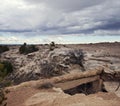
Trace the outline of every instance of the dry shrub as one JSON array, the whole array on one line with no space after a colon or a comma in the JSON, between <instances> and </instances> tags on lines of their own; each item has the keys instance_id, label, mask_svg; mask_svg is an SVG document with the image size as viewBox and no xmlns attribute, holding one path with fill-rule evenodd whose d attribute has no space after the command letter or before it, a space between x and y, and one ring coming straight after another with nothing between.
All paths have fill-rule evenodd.
<instances>
[{"instance_id":1,"label":"dry shrub","mask_svg":"<svg viewBox=\"0 0 120 106\"><path fill-rule=\"evenodd\" d=\"M45 89L49 89L53 87L53 84L49 82L45 82L47 83L44 83L38 87L37 88Z\"/></svg>"},{"instance_id":2,"label":"dry shrub","mask_svg":"<svg viewBox=\"0 0 120 106\"><path fill-rule=\"evenodd\" d=\"M49 78L55 76L62 75L62 70L59 70L58 68L58 64L54 62L49 63L47 62L42 64L41 65L41 76L47 78Z\"/></svg>"},{"instance_id":3,"label":"dry shrub","mask_svg":"<svg viewBox=\"0 0 120 106\"><path fill-rule=\"evenodd\" d=\"M84 54L82 50L72 50L74 51L70 51L68 55L70 56L70 62L73 64L78 64L82 67L84 67L83 64L84 58Z\"/></svg>"},{"instance_id":4,"label":"dry shrub","mask_svg":"<svg viewBox=\"0 0 120 106\"><path fill-rule=\"evenodd\" d=\"M9 51L9 50L8 46L4 45L0 45L0 53L2 53L8 51Z\"/></svg>"},{"instance_id":5,"label":"dry shrub","mask_svg":"<svg viewBox=\"0 0 120 106\"><path fill-rule=\"evenodd\" d=\"M38 51L39 49L34 45L27 45L25 42L19 49L20 54L26 54Z\"/></svg>"}]
</instances>

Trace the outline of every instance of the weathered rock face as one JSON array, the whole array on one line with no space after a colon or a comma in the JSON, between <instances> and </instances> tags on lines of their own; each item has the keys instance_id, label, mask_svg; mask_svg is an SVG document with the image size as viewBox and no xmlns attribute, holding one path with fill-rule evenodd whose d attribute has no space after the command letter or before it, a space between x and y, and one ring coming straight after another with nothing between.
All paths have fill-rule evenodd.
<instances>
[{"instance_id":1,"label":"weathered rock face","mask_svg":"<svg viewBox=\"0 0 120 106\"><path fill-rule=\"evenodd\" d=\"M104 83L105 89L109 92L115 93L119 98L120 96L120 83L119 82L109 81L110 82L107 81L105 82Z\"/></svg>"},{"instance_id":2,"label":"weathered rock face","mask_svg":"<svg viewBox=\"0 0 120 106\"><path fill-rule=\"evenodd\" d=\"M52 51L51 51L48 49L39 50L39 51L25 55L19 54L18 50L16 49L12 49L9 51L1 55L1 60L7 60L11 61L14 67L14 72L7 78L10 80L17 84L18 84L25 81L33 80L37 80L37 79L61 75L67 73L72 69L74 65L77 65L79 71L83 70L83 54L81 50L76 50L68 48L58 48Z\"/></svg>"},{"instance_id":3,"label":"weathered rock face","mask_svg":"<svg viewBox=\"0 0 120 106\"><path fill-rule=\"evenodd\" d=\"M72 96L62 93L56 92L41 92L43 93L38 93L31 97L26 101L25 106L101 106L102 103L102 106L119 106L120 100L120 98L119 98L115 95L111 93L106 94L100 93L92 95L86 96L83 94L79 94ZM114 98L114 102L113 100Z\"/></svg>"},{"instance_id":4,"label":"weathered rock face","mask_svg":"<svg viewBox=\"0 0 120 106\"><path fill-rule=\"evenodd\" d=\"M48 74L48 77L53 76L65 74L71 71L74 65L77 65L79 68L79 72L82 71L84 71L83 60L84 62L84 55L82 51L83 50L78 50L63 48L59 48L61 49L55 49L54 51L50 52L49 53L46 60L44 62L41 67L42 67L41 73L42 71L43 73L42 72L43 76L42 74L43 78L45 74L46 77Z\"/></svg>"},{"instance_id":5,"label":"weathered rock face","mask_svg":"<svg viewBox=\"0 0 120 106\"><path fill-rule=\"evenodd\" d=\"M78 72L91 69L94 69L100 66L104 68L105 72L107 72L111 73L115 71L115 72L119 72L120 66L120 51L119 46L120 44L112 44L108 45L102 44L98 44L94 45L90 44L88 45L67 45L66 47L60 46L52 51L49 50L48 46L37 46L39 47L39 51L31 53L27 55L23 55L19 53L19 46L8 47L10 48L10 50L2 54L1 55L0 60L8 60L13 63L14 69L14 70L12 74L8 76L7 80L8 79L12 81L16 84L18 84L22 82L32 80L36 80L42 78L53 76L62 75L62 74ZM81 51L79 51L79 49L83 49L83 52L85 56L84 60L83 62L83 58L81 56L83 55ZM84 68L83 66L82 64L84 64ZM112 45L112 49L111 47Z\"/></svg>"},{"instance_id":6,"label":"weathered rock face","mask_svg":"<svg viewBox=\"0 0 120 106\"><path fill-rule=\"evenodd\" d=\"M104 85L105 89L109 92L113 92L114 93L118 96L120 97L120 72L116 71L118 72L113 71L115 72L104 72L102 78L104 81Z\"/></svg>"}]
</instances>

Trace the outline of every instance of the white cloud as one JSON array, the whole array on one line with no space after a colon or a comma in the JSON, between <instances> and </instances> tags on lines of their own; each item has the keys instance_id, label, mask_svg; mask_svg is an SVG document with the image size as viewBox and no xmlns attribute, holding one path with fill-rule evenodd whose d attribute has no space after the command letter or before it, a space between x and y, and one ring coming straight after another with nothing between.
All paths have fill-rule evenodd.
<instances>
[{"instance_id":1,"label":"white cloud","mask_svg":"<svg viewBox=\"0 0 120 106\"><path fill-rule=\"evenodd\" d=\"M119 15L120 7L120 0L91 0L93 1L87 0L36 0L0 0L0 32L4 32L4 35L9 33L5 33L10 31L11 35L18 36L16 33L27 36L36 36L55 35L57 39L58 34L59 35L68 34L66 35L76 34L80 35L85 34L83 35L92 34L96 34L103 35L101 34L114 35L119 35L120 25L120 13ZM35 42L39 42L39 40L34 40L34 43ZM63 41L59 39L59 42ZM22 41L20 37L20 42ZM33 41L27 41L29 42L33 42ZM51 42L50 38L49 39Z\"/></svg>"}]
</instances>

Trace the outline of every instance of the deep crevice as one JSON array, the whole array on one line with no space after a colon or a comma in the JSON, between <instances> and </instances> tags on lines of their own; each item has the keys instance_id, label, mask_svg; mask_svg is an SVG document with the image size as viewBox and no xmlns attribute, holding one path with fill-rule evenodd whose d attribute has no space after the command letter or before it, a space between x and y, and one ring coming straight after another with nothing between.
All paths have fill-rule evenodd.
<instances>
[{"instance_id":1,"label":"deep crevice","mask_svg":"<svg viewBox=\"0 0 120 106\"><path fill-rule=\"evenodd\" d=\"M91 82L77 86L76 87L64 90L64 93L66 93L70 95L74 95L80 93L84 93L86 95L92 94L96 93L100 91L103 92L107 92L107 91L104 87L104 85L101 85L101 89L97 89L97 86L96 88L97 85L95 86L94 82Z\"/></svg>"}]
</instances>

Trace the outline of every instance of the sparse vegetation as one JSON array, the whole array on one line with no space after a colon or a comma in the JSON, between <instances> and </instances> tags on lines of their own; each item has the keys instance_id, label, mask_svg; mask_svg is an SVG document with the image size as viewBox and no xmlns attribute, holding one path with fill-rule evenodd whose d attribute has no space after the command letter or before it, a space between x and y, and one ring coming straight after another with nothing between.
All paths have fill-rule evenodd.
<instances>
[{"instance_id":1,"label":"sparse vegetation","mask_svg":"<svg viewBox=\"0 0 120 106\"><path fill-rule=\"evenodd\" d=\"M70 63L75 64L77 64L81 66L84 72L84 64L83 66L84 58L84 54L82 50L73 50L75 51L70 51L69 54L70 58L69 59Z\"/></svg>"},{"instance_id":2,"label":"sparse vegetation","mask_svg":"<svg viewBox=\"0 0 120 106\"><path fill-rule=\"evenodd\" d=\"M3 78L7 75L13 71L13 67L11 63L8 61L2 61L4 62L0 62L0 77Z\"/></svg>"},{"instance_id":3,"label":"sparse vegetation","mask_svg":"<svg viewBox=\"0 0 120 106\"><path fill-rule=\"evenodd\" d=\"M12 82L8 80L3 79L0 83L0 88L3 88L8 87L12 85Z\"/></svg>"},{"instance_id":4,"label":"sparse vegetation","mask_svg":"<svg viewBox=\"0 0 120 106\"><path fill-rule=\"evenodd\" d=\"M23 54L27 52L27 44L25 42L19 49L20 54Z\"/></svg>"},{"instance_id":5,"label":"sparse vegetation","mask_svg":"<svg viewBox=\"0 0 120 106\"><path fill-rule=\"evenodd\" d=\"M53 87L53 84L49 82L47 82L43 84L39 87L38 88L44 89L48 89Z\"/></svg>"},{"instance_id":6,"label":"sparse vegetation","mask_svg":"<svg viewBox=\"0 0 120 106\"><path fill-rule=\"evenodd\" d=\"M5 80L5 77L10 73L13 71L13 67L12 64L8 61L2 61L4 62L0 62L0 88L6 87L11 85L11 82L7 80Z\"/></svg>"},{"instance_id":7,"label":"sparse vegetation","mask_svg":"<svg viewBox=\"0 0 120 106\"><path fill-rule=\"evenodd\" d=\"M50 62L46 61L42 64L41 65L41 76L47 78L51 77L56 76L62 75L64 72L64 74L68 72L69 66L73 64L77 64L80 65L81 69L84 71L85 71L83 63L84 61L84 52L83 54L82 50L72 50L74 51L69 51L67 55L62 57L63 56L58 57L54 56L51 58Z\"/></svg>"},{"instance_id":8,"label":"sparse vegetation","mask_svg":"<svg viewBox=\"0 0 120 106\"><path fill-rule=\"evenodd\" d=\"M82 66L83 66L84 55L82 51L83 50L73 50L75 51L70 51L69 54L70 58L70 62L74 64L78 64Z\"/></svg>"},{"instance_id":9,"label":"sparse vegetation","mask_svg":"<svg viewBox=\"0 0 120 106\"><path fill-rule=\"evenodd\" d=\"M9 51L9 50L8 46L4 45L0 45L0 53L2 53L8 51Z\"/></svg>"},{"instance_id":10,"label":"sparse vegetation","mask_svg":"<svg viewBox=\"0 0 120 106\"><path fill-rule=\"evenodd\" d=\"M40 50L34 45L27 45L25 42L19 49L20 54L26 54L34 52Z\"/></svg>"},{"instance_id":11,"label":"sparse vegetation","mask_svg":"<svg viewBox=\"0 0 120 106\"><path fill-rule=\"evenodd\" d=\"M62 71L64 70L60 70L57 63L54 62L50 63L47 62L41 65L42 68L41 71L41 76L47 78L55 76L62 75Z\"/></svg>"}]
</instances>

